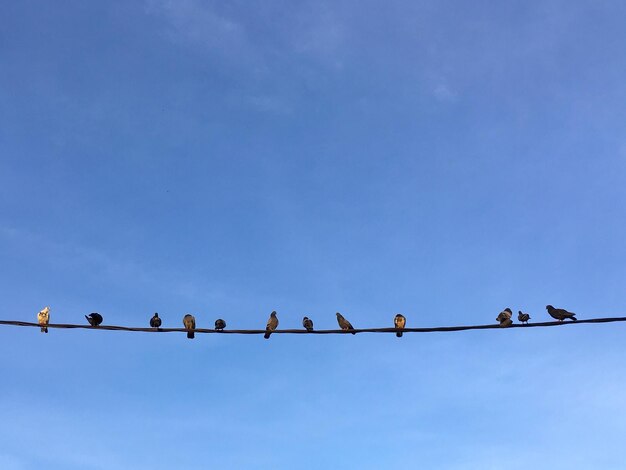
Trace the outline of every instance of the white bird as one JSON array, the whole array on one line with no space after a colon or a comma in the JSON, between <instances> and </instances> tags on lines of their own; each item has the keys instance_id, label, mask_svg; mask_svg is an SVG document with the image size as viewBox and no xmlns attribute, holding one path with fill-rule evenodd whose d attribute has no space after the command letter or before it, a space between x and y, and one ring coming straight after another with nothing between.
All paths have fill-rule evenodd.
<instances>
[{"instance_id":1,"label":"white bird","mask_svg":"<svg viewBox=\"0 0 626 470\"><path fill-rule=\"evenodd\" d=\"M41 324L41 332L48 333L49 316L50 308L51 307L47 306L39 312L37 316L38 322L40 326Z\"/></svg>"}]
</instances>

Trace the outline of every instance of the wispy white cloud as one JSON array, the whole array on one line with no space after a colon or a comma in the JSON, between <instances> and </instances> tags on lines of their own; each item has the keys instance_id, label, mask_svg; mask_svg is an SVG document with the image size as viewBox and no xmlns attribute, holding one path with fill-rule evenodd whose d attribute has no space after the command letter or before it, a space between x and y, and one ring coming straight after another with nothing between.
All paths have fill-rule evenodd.
<instances>
[{"instance_id":1,"label":"wispy white cloud","mask_svg":"<svg viewBox=\"0 0 626 470\"><path fill-rule=\"evenodd\" d=\"M188 42L202 46L212 50L227 53L240 53L249 46L243 26L234 20L219 14L208 5L192 0L147 0L146 9L148 13L165 18L169 27L168 36L175 42Z\"/></svg>"},{"instance_id":2,"label":"wispy white cloud","mask_svg":"<svg viewBox=\"0 0 626 470\"><path fill-rule=\"evenodd\" d=\"M166 24L168 37L175 42L198 46L247 67L257 75L271 72L274 63L283 59L299 59L305 57L318 63L337 68L341 68L346 34L345 26L327 5L319 3L289 7L275 12L268 7L261 6L257 15L248 11L253 7L247 7L246 17L265 17L272 25L262 32L246 27L250 20L245 18L242 12L230 11L227 15L208 3L202 3L196 0L146 0L146 10L148 14L162 18Z\"/></svg>"},{"instance_id":3,"label":"wispy white cloud","mask_svg":"<svg viewBox=\"0 0 626 470\"><path fill-rule=\"evenodd\" d=\"M77 270L102 279L113 284L125 285L130 282L136 286L144 286L152 288L178 296L190 302L205 302L222 297L223 287L219 287L197 279L192 279L183 273L170 270L164 271L148 267L136 260L131 259L126 255L120 255L92 247L48 239L44 235L20 228L0 226L0 238L11 244L17 249L27 250L31 255L36 255L41 259L58 269L68 269Z\"/></svg>"},{"instance_id":4,"label":"wispy white cloud","mask_svg":"<svg viewBox=\"0 0 626 470\"><path fill-rule=\"evenodd\" d=\"M456 93L449 88L445 83L440 83L435 86L433 91L433 95L440 101L448 101L448 102L456 100Z\"/></svg>"}]
</instances>

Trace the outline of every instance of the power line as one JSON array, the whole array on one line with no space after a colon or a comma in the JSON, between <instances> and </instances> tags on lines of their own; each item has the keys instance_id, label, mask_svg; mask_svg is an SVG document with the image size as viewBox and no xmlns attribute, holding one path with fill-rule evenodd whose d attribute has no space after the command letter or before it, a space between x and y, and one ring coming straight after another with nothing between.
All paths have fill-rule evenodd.
<instances>
[{"instance_id":1,"label":"power line","mask_svg":"<svg viewBox=\"0 0 626 470\"><path fill-rule=\"evenodd\" d=\"M368 333L395 333L400 331L407 333L452 332L457 331L476 330L522 328L548 327L583 324L622 322L626 321L626 317L609 317L606 318L580 319L576 321L567 321L561 322L557 321L523 324L518 323L504 328L498 324L455 326L410 328L399 330L395 328L363 328L347 330L318 330L308 331L304 329L285 329L272 331L272 335L277 334L335 334ZM162 333L181 332L186 333L191 330L183 328L155 328L131 327L108 325L93 326L82 324L55 324L49 323L47 328L70 329L84 329L110 331L143 332L148 333ZM217 331L213 329L198 328L193 330L195 333L218 334L242 334L246 335L265 334L266 329L228 330ZM0 325L42 328L38 323L9 320L0 320Z\"/></svg>"}]
</instances>

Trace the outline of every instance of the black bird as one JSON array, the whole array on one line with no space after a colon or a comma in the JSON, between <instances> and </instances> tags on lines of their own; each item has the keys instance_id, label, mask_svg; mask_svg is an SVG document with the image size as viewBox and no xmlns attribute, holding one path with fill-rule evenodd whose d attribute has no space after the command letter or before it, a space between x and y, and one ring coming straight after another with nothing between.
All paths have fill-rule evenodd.
<instances>
[{"instance_id":1,"label":"black bird","mask_svg":"<svg viewBox=\"0 0 626 470\"><path fill-rule=\"evenodd\" d=\"M268 320L266 327L266 332L264 335L264 339L269 339L272 331L276 330L277 327L279 323L278 319L276 315L276 311L272 311Z\"/></svg>"},{"instance_id":2,"label":"black bird","mask_svg":"<svg viewBox=\"0 0 626 470\"><path fill-rule=\"evenodd\" d=\"M404 329L406 324L406 320L404 316L401 314L397 314L394 318L394 324L395 328L400 329ZM400 331L395 333L397 337L402 337L403 333Z\"/></svg>"},{"instance_id":3,"label":"black bird","mask_svg":"<svg viewBox=\"0 0 626 470\"><path fill-rule=\"evenodd\" d=\"M305 316L303 319L302 324L304 328L308 331L313 331L314 327L313 326L313 321L307 317Z\"/></svg>"},{"instance_id":4,"label":"black bird","mask_svg":"<svg viewBox=\"0 0 626 470\"><path fill-rule=\"evenodd\" d=\"M195 328L195 318L194 316L190 314L186 314L183 319L183 323L184 327L188 330L194 330ZM195 336L194 331L188 331L187 334L187 338L192 340Z\"/></svg>"},{"instance_id":5,"label":"black bird","mask_svg":"<svg viewBox=\"0 0 626 470\"><path fill-rule=\"evenodd\" d=\"M103 317L98 313L94 312L88 315L85 315L85 317L91 326L98 326L102 323L103 319Z\"/></svg>"},{"instance_id":6,"label":"black bird","mask_svg":"<svg viewBox=\"0 0 626 470\"><path fill-rule=\"evenodd\" d=\"M551 305L547 305L546 308L550 316L560 321L561 322L565 319L570 319L573 321L578 321L575 317L576 314L568 311L564 309L555 308Z\"/></svg>"},{"instance_id":7,"label":"black bird","mask_svg":"<svg viewBox=\"0 0 626 470\"><path fill-rule=\"evenodd\" d=\"M226 322L222 319L217 319L215 322L215 330L220 331L222 331L226 326Z\"/></svg>"},{"instance_id":8,"label":"black bird","mask_svg":"<svg viewBox=\"0 0 626 470\"><path fill-rule=\"evenodd\" d=\"M519 312L518 310L518 321L519 321L523 324L527 324L529 319L531 319L530 315L526 313L524 313L520 310Z\"/></svg>"},{"instance_id":9,"label":"black bird","mask_svg":"<svg viewBox=\"0 0 626 470\"><path fill-rule=\"evenodd\" d=\"M150 320L150 326L153 328L158 328L161 326L162 322L161 318L157 315L159 314L155 312L153 317Z\"/></svg>"},{"instance_id":10,"label":"black bird","mask_svg":"<svg viewBox=\"0 0 626 470\"><path fill-rule=\"evenodd\" d=\"M351 323L347 320L338 312L336 314L338 323L341 329L343 330L347 330L354 329ZM354 332L350 333L353 334L357 334Z\"/></svg>"}]
</instances>

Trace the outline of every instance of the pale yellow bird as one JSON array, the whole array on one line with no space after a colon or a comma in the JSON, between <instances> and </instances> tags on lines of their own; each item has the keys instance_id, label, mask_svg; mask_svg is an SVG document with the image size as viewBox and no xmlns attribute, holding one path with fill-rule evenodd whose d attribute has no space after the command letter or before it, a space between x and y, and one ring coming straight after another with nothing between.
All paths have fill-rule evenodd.
<instances>
[{"instance_id":1,"label":"pale yellow bird","mask_svg":"<svg viewBox=\"0 0 626 470\"><path fill-rule=\"evenodd\" d=\"M51 307L47 306L39 312L37 316L39 326L40 324L41 326L41 332L48 333L48 327L50 315L49 312L50 312L50 308Z\"/></svg>"}]
</instances>

